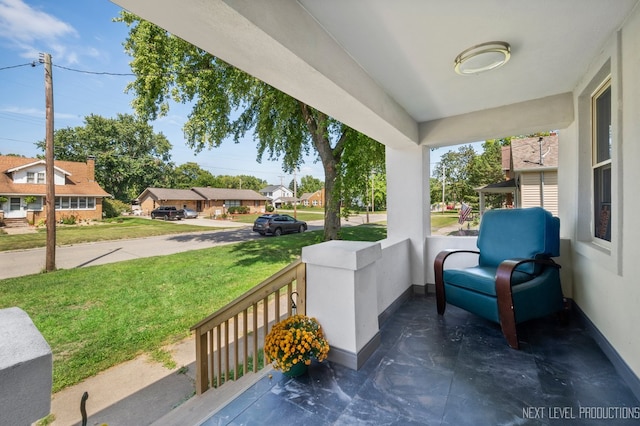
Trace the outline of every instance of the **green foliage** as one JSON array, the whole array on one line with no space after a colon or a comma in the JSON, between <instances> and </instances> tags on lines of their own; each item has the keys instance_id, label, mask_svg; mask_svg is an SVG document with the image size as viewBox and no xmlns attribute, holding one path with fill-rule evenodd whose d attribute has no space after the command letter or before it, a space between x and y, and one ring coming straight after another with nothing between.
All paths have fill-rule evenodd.
<instances>
[{"instance_id":1,"label":"green foliage","mask_svg":"<svg viewBox=\"0 0 640 426\"><path fill-rule=\"evenodd\" d=\"M103 214L104 218L112 218L119 217L122 213L130 210L130 205L118 200L105 198L103 201Z\"/></svg>"},{"instance_id":2,"label":"green foliage","mask_svg":"<svg viewBox=\"0 0 640 426\"><path fill-rule=\"evenodd\" d=\"M338 186L342 194L344 204L342 211L343 216L347 216L354 210L370 208L372 205L379 210L386 208L385 146L372 140L363 135L357 134L346 143L343 155L343 162L340 168L340 178Z\"/></svg>"},{"instance_id":3,"label":"green foliage","mask_svg":"<svg viewBox=\"0 0 640 426\"><path fill-rule=\"evenodd\" d=\"M8 201L8 198L5 196L0 196L0 204L4 203Z\"/></svg>"},{"instance_id":4,"label":"green foliage","mask_svg":"<svg viewBox=\"0 0 640 426\"><path fill-rule=\"evenodd\" d=\"M234 207L229 207L227 210L229 214L247 214L250 212L250 208L247 206L232 206Z\"/></svg>"},{"instance_id":5,"label":"green foliage","mask_svg":"<svg viewBox=\"0 0 640 426\"><path fill-rule=\"evenodd\" d=\"M265 210L267 212L273 212L275 210L274 206L269 204L270 205L266 205Z\"/></svg>"},{"instance_id":6,"label":"green foliage","mask_svg":"<svg viewBox=\"0 0 640 426\"><path fill-rule=\"evenodd\" d=\"M28 204L32 204L36 202L37 198L36 196L26 196L24 199L25 203Z\"/></svg>"},{"instance_id":7,"label":"green foliage","mask_svg":"<svg viewBox=\"0 0 640 426\"><path fill-rule=\"evenodd\" d=\"M65 225L75 225L77 222L77 218L75 215L71 214L72 215L65 215L60 218L60 222Z\"/></svg>"},{"instance_id":8,"label":"green foliage","mask_svg":"<svg viewBox=\"0 0 640 426\"><path fill-rule=\"evenodd\" d=\"M117 20L129 25L129 34L124 44L125 51L132 57L131 68L136 77L126 88L135 94L133 106L137 114L148 121L168 113L171 100L180 103L189 103L193 106L184 130L187 145L196 151L216 147L229 138L238 143L251 131L257 144L257 161L261 162L265 155L271 160L280 159L284 172L291 173L301 166L304 156L315 150L324 167L325 181L325 240L336 239L340 228L339 210L341 195L339 189L335 190L339 178L338 169L347 170L360 158L353 155L350 162L341 162L345 145L358 143L370 146L377 143L332 118L308 106L156 26L124 10Z\"/></svg>"},{"instance_id":9,"label":"green foliage","mask_svg":"<svg viewBox=\"0 0 640 426\"><path fill-rule=\"evenodd\" d=\"M171 145L164 135L155 133L150 125L128 114L119 114L115 119L92 115L85 117L85 125L72 128L68 127L54 131L54 142L56 159L70 161L85 162L89 156L95 156L95 177L97 182L109 193L119 200L128 201L135 198L147 187L158 187L169 186L169 177L173 168L170 158ZM45 141L40 141L37 145L41 150L45 150Z\"/></svg>"}]
</instances>

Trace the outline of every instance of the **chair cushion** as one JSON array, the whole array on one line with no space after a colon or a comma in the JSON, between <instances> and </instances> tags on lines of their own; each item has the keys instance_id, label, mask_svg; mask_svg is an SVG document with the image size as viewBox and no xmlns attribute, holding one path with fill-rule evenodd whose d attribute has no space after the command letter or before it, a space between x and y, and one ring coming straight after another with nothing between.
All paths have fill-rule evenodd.
<instances>
[{"instance_id":1,"label":"chair cushion","mask_svg":"<svg viewBox=\"0 0 640 426\"><path fill-rule=\"evenodd\" d=\"M480 252L479 265L485 267L496 267L503 261L507 259L546 257L554 257L559 255L559 219L554 217L547 211L539 207L534 208L502 209L488 211L483 215L477 241L477 246ZM538 274L541 268L531 263L526 263L517 269L522 272Z\"/></svg>"},{"instance_id":2,"label":"chair cushion","mask_svg":"<svg viewBox=\"0 0 640 426\"><path fill-rule=\"evenodd\" d=\"M494 267L478 266L462 269L451 269L443 271L443 280L446 285L452 285L470 290L492 296L496 296L495 278L497 268ZM535 277L528 273L521 272L516 270L512 276L512 285L523 283Z\"/></svg>"}]
</instances>

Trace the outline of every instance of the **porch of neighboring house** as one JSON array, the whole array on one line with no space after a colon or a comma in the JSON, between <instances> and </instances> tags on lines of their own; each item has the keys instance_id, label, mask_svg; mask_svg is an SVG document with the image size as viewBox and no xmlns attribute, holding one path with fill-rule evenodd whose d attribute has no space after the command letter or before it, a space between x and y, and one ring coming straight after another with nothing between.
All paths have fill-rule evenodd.
<instances>
[{"instance_id":1,"label":"porch of neighboring house","mask_svg":"<svg viewBox=\"0 0 640 426\"><path fill-rule=\"evenodd\" d=\"M167 419L161 419L155 424L177 424L168 419L198 418L193 424L209 425L228 424L302 424L315 425L338 424L441 424L464 425L526 424L549 424L569 418L582 422L592 419L609 424L636 424L640 403L593 339L577 315L564 327L553 317L524 323L520 328L522 350L512 350L506 343L499 326L451 305L443 317L437 316L434 296L412 296L382 325L380 346L358 371L330 362L311 364L307 375L289 379L277 370L265 375L229 403L212 413L210 408L182 415L179 408ZM209 390L201 398L208 398Z\"/></svg>"}]
</instances>

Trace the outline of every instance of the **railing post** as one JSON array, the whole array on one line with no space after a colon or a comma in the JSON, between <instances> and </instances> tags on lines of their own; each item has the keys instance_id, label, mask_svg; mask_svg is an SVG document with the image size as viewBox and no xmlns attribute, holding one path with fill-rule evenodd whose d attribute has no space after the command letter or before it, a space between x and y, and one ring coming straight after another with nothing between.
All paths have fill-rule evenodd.
<instances>
[{"instance_id":1,"label":"railing post","mask_svg":"<svg viewBox=\"0 0 640 426\"><path fill-rule=\"evenodd\" d=\"M207 333L201 333L201 329L197 328L195 331L196 341L196 391L199 396L209 388L208 375L208 361L207 338Z\"/></svg>"},{"instance_id":2,"label":"railing post","mask_svg":"<svg viewBox=\"0 0 640 426\"><path fill-rule=\"evenodd\" d=\"M296 301L297 309L297 313L302 315L306 315L306 263L302 262L297 266L296 271L296 289L298 296Z\"/></svg>"}]
</instances>

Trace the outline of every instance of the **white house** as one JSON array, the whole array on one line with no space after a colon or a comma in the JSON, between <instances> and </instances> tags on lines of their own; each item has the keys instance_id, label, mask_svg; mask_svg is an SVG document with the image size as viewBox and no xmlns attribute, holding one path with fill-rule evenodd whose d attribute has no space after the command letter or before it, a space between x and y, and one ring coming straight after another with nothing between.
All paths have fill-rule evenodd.
<instances>
[{"instance_id":1,"label":"white house","mask_svg":"<svg viewBox=\"0 0 640 426\"><path fill-rule=\"evenodd\" d=\"M282 185L269 185L258 192L268 198L273 206L278 208L287 203L294 203L296 199L293 192L288 188Z\"/></svg>"},{"instance_id":2,"label":"white house","mask_svg":"<svg viewBox=\"0 0 640 426\"><path fill-rule=\"evenodd\" d=\"M467 241L430 236L429 194L430 150L437 147L534 132L558 130L558 215L561 219L563 290L597 331L601 345L638 394L640 387L640 334L628 331L640 322L640 291L636 241L640 241L640 224L636 219L640 204L634 183L640 179L640 77L640 8L637 0L574 0L531 2L496 0L491 2L425 1L265 0L195 0L186 4L169 0L114 0L118 4L386 145L388 204L388 239L382 243L382 263L391 257L398 244L407 246L378 278L378 314L384 311L407 289L427 291L433 282L433 259L440 249ZM313 294L309 292L308 310L312 310Z\"/></svg>"}]
</instances>

